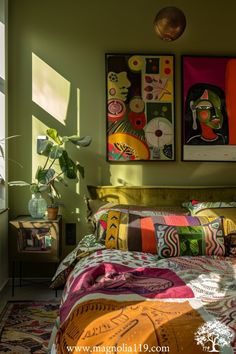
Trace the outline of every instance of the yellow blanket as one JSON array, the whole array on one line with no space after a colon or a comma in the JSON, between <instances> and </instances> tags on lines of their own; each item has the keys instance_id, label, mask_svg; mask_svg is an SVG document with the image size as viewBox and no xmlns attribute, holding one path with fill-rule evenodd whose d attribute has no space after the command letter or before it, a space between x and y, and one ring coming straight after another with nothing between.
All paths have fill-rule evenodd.
<instances>
[{"instance_id":1,"label":"yellow blanket","mask_svg":"<svg viewBox=\"0 0 236 354\"><path fill-rule=\"evenodd\" d=\"M145 301L129 301L121 302L105 299L97 299L83 302L75 306L67 319L63 324L59 331L57 339L57 354L78 353L149 353L168 352L172 354L180 353L187 354L196 354L204 352L202 347L197 345L194 335L199 327L204 323L204 321L198 311L192 308L188 301L183 302Z\"/></svg>"}]
</instances>

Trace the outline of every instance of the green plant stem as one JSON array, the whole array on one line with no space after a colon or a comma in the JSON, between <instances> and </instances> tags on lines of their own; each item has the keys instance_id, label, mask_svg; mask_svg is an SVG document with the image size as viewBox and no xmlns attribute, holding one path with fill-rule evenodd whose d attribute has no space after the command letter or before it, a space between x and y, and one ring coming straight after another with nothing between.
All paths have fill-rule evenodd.
<instances>
[{"instance_id":1,"label":"green plant stem","mask_svg":"<svg viewBox=\"0 0 236 354\"><path fill-rule=\"evenodd\" d=\"M53 165L56 160L57 159L53 159L53 160L49 166L48 169L50 169Z\"/></svg>"},{"instance_id":2,"label":"green plant stem","mask_svg":"<svg viewBox=\"0 0 236 354\"><path fill-rule=\"evenodd\" d=\"M52 183L50 182L54 182L54 180L58 177L64 173L62 172L59 173L51 179L48 183L48 185Z\"/></svg>"},{"instance_id":3,"label":"green plant stem","mask_svg":"<svg viewBox=\"0 0 236 354\"><path fill-rule=\"evenodd\" d=\"M49 156L48 155L45 163L43 167L43 170L46 169L46 166L49 160Z\"/></svg>"}]
</instances>

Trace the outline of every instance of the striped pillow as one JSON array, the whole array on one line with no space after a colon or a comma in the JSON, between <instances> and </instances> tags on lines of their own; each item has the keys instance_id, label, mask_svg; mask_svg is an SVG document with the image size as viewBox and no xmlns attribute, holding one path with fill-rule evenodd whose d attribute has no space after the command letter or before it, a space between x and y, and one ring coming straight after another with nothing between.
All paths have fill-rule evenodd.
<instances>
[{"instance_id":1,"label":"striped pillow","mask_svg":"<svg viewBox=\"0 0 236 354\"><path fill-rule=\"evenodd\" d=\"M156 242L153 222L152 221L152 217L140 217L139 215L121 212L112 210L108 212L107 229L105 243L106 248L120 249L126 251L139 251L156 254Z\"/></svg>"},{"instance_id":2,"label":"striped pillow","mask_svg":"<svg viewBox=\"0 0 236 354\"><path fill-rule=\"evenodd\" d=\"M196 217L180 215L160 215L148 216L135 214L131 212L124 212L116 210L111 210L108 212L107 223L107 227L105 241L106 248L134 251L139 251L148 253L157 254L156 225L177 226L198 226L209 222L209 218L205 217Z\"/></svg>"},{"instance_id":3,"label":"striped pillow","mask_svg":"<svg viewBox=\"0 0 236 354\"><path fill-rule=\"evenodd\" d=\"M104 244L105 242L107 228L108 216L109 211L113 210L125 213L129 213L138 215L140 217L144 216L167 215L187 215L187 211L183 209L184 208L167 206L161 207L157 207L141 206L116 204L118 205L112 204L109 206L105 205L99 208L99 209L94 215L94 221L96 225L96 229L95 233L97 237L98 241Z\"/></svg>"}]
</instances>

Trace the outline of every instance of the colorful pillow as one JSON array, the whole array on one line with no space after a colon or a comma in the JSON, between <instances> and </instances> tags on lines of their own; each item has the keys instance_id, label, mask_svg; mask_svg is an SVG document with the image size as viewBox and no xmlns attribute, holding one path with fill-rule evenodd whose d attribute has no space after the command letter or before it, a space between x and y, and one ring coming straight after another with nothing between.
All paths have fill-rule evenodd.
<instances>
[{"instance_id":1,"label":"colorful pillow","mask_svg":"<svg viewBox=\"0 0 236 354\"><path fill-rule=\"evenodd\" d=\"M225 251L224 236L222 218L219 218L204 225L192 226L172 226L160 224L155 224L156 237L157 241L157 253L160 258L176 257L181 256L197 256L204 255L211 256L215 255L220 256L225 256L226 250Z\"/></svg>"},{"instance_id":2,"label":"colorful pillow","mask_svg":"<svg viewBox=\"0 0 236 354\"><path fill-rule=\"evenodd\" d=\"M225 237L226 253L227 256L232 257L236 257L236 233L232 234L230 234Z\"/></svg>"},{"instance_id":3,"label":"colorful pillow","mask_svg":"<svg viewBox=\"0 0 236 354\"><path fill-rule=\"evenodd\" d=\"M154 229L151 217L140 217L140 215L132 214L128 212L125 213L123 212L113 210L108 212L107 224L107 228L105 240L105 244L106 248L114 249L118 249L126 251L139 251L156 254L156 243Z\"/></svg>"},{"instance_id":4,"label":"colorful pillow","mask_svg":"<svg viewBox=\"0 0 236 354\"><path fill-rule=\"evenodd\" d=\"M187 214L186 210L181 207L171 207L166 206L162 207L151 207L145 206L125 205L123 204L117 205L114 204L113 206L103 206L94 214L94 218L96 225L96 229L95 233L97 237L99 242L104 244L105 243L107 227L108 215L109 211L117 211L125 213L131 213L135 215L142 216L168 215L185 215Z\"/></svg>"},{"instance_id":5,"label":"colorful pillow","mask_svg":"<svg viewBox=\"0 0 236 354\"><path fill-rule=\"evenodd\" d=\"M192 216L197 215L198 215L200 211L206 210L206 212L213 209L230 208L236 208L236 202L202 202L194 200L190 201L192 202L186 202L182 203L182 206L188 210ZM203 214L206 215L208 214Z\"/></svg>"},{"instance_id":6,"label":"colorful pillow","mask_svg":"<svg viewBox=\"0 0 236 354\"><path fill-rule=\"evenodd\" d=\"M108 212L107 223L107 227L105 241L106 248L134 251L140 251L148 253L157 254L157 245L155 225L158 224L172 226L181 226L200 225L209 222L209 218L204 217L200 218L190 216L176 215L151 215L147 216L132 212L123 212L115 210L111 210Z\"/></svg>"},{"instance_id":7,"label":"colorful pillow","mask_svg":"<svg viewBox=\"0 0 236 354\"><path fill-rule=\"evenodd\" d=\"M87 212L87 223L89 227L89 232L95 233L96 231L97 220L96 213L100 210L107 210L111 208L116 206L117 204L104 201L100 199L93 199L86 197L84 199L86 204Z\"/></svg>"},{"instance_id":8,"label":"colorful pillow","mask_svg":"<svg viewBox=\"0 0 236 354\"><path fill-rule=\"evenodd\" d=\"M235 231L236 229L236 202L201 202L194 200L189 203L183 203L187 208L187 205L189 205L188 209L191 213L191 215L199 217L205 216L215 218L224 217L223 222L224 230L224 234L227 235Z\"/></svg>"}]
</instances>

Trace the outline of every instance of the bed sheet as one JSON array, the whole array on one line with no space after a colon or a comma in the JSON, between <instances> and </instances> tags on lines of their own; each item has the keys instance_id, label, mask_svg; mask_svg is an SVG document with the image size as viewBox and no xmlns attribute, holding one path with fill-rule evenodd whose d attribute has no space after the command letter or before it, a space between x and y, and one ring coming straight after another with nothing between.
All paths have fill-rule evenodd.
<instances>
[{"instance_id":1,"label":"bed sheet","mask_svg":"<svg viewBox=\"0 0 236 354\"><path fill-rule=\"evenodd\" d=\"M191 354L216 351L222 353L236 353L236 259L227 257L180 257L160 259L155 255L139 252L128 252L116 250L102 249L94 252L78 262L68 277L62 296L60 312L60 322L52 352L60 354L65 353L89 352L110 353L116 352L125 353L168 352L172 354L179 353Z\"/></svg>"}]
</instances>

